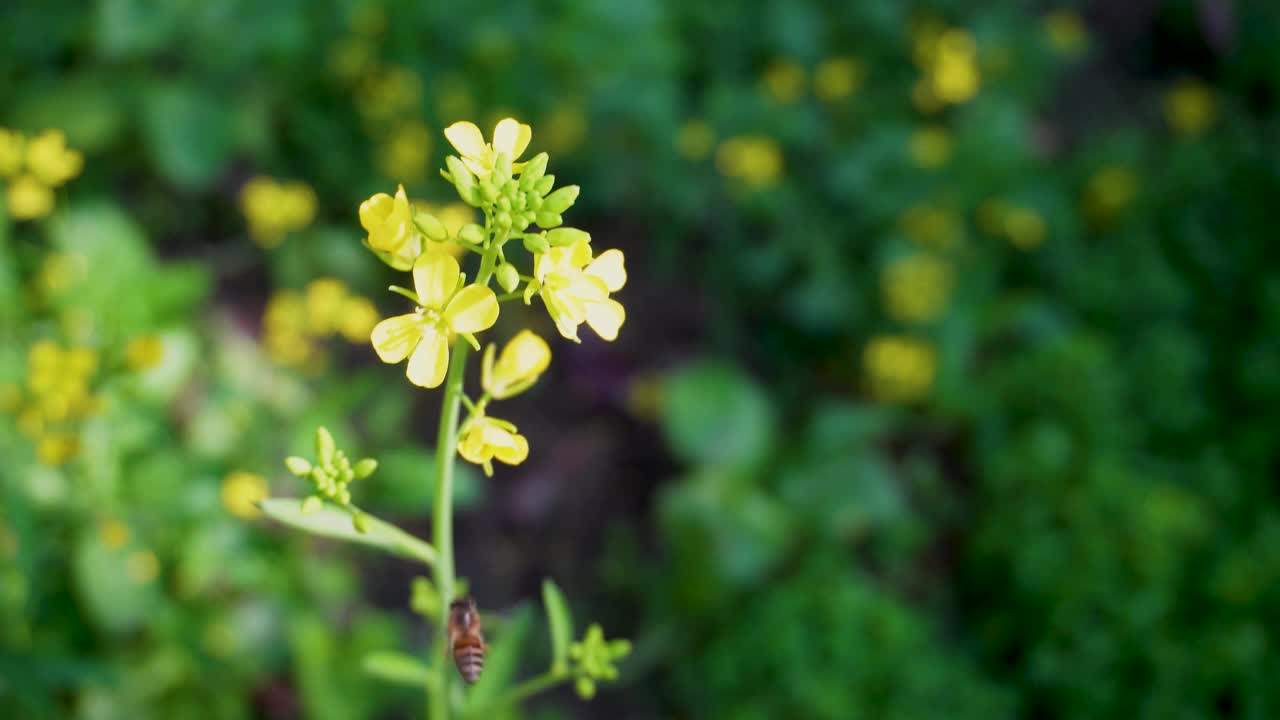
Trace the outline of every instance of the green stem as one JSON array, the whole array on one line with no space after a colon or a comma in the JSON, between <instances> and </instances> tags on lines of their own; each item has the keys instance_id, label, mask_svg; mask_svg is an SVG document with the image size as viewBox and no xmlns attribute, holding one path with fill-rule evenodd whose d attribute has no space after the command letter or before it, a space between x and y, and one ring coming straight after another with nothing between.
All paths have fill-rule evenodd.
<instances>
[{"instance_id":1,"label":"green stem","mask_svg":"<svg viewBox=\"0 0 1280 720\"><path fill-rule=\"evenodd\" d=\"M436 451L436 489L433 510L433 542L438 554L435 570L435 580L441 603L433 652L438 681L433 693L429 688L429 717L433 720L448 720L450 713L449 678L447 636L449 605L453 601L455 576L452 525L453 516L452 505L453 474L461 400L463 392L464 370L469 348L465 340L458 339L453 345L442 404Z\"/></svg>"},{"instance_id":2,"label":"green stem","mask_svg":"<svg viewBox=\"0 0 1280 720\"><path fill-rule=\"evenodd\" d=\"M511 688L492 700L477 707L468 709L467 716L478 717L485 711L510 706L560 683L571 679L571 674L566 671L559 672L550 670L540 675L525 681L516 686Z\"/></svg>"}]
</instances>

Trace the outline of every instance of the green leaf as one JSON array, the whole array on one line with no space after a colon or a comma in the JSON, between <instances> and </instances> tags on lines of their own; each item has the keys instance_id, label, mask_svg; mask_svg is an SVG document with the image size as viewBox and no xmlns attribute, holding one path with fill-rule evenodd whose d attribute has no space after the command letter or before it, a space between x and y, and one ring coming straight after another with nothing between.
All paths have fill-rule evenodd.
<instances>
[{"instance_id":1,"label":"green leaf","mask_svg":"<svg viewBox=\"0 0 1280 720\"><path fill-rule=\"evenodd\" d=\"M692 464L713 464L738 468L751 467L762 460L770 450L776 427L776 419L767 394L754 380L735 367L719 362L703 362L679 370L667 379L663 426L669 445L681 459Z\"/></svg>"},{"instance_id":2,"label":"green leaf","mask_svg":"<svg viewBox=\"0 0 1280 720\"><path fill-rule=\"evenodd\" d=\"M367 674L389 683L422 687L432 680L434 671L414 657L402 653L389 651L380 651L368 654L363 658L362 667Z\"/></svg>"},{"instance_id":3,"label":"green leaf","mask_svg":"<svg viewBox=\"0 0 1280 720\"><path fill-rule=\"evenodd\" d=\"M437 554L431 545L386 522L370 516L367 521L367 532L361 533L354 529L350 513L326 503L318 512L307 514L302 513L302 501L295 498L273 498L262 501L259 506L266 515L280 522L313 534L362 544L381 549L392 554L418 560L430 565L434 564Z\"/></svg>"},{"instance_id":4,"label":"green leaf","mask_svg":"<svg viewBox=\"0 0 1280 720\"><path fill-rule=\"evenodd\" d=\"M552 672L565 672L568 667L569 648L573 638L573 624L570 610L562 592L552 580L545 579L542 586L543 599L550 631L552 654Z\"/></svg>"}]
</instances>

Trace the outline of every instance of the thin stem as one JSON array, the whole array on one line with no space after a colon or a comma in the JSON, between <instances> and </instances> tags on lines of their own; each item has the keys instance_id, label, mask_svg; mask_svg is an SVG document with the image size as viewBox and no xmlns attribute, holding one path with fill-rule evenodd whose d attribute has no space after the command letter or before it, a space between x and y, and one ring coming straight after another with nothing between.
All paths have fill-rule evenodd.
<instances>
[{"instance_id":1,"label":"thin stem","mask_svg":"<svg viewBox=\"0 0 1280 720\"><path fill-rule=\"evenodd\" d=\"M441 601L440 615L437 625L433 653L437 676L436 688L430 694L429 717L433 720L448 720L450 713L449 678L447 636L449 605L453 601L455 576L452 527L453 473L465 366L469 348L464 340L458 339L453 345L442 404L436 451L436 489L433 511L433 538L438 557L435 566L435 582Z\"/></svg>"},{"instance_id":2,"label":"thin stem","mask_svg":"<svg viewBox=\"0 0 1280 720\"><path fill-rule=\"evenodd\" d=\"M467 715L473 717L479 716L482 711L509 706L572 678L570 672L550 670L540 675L525 681L516 686L509 689L494 699L475 708L468 708Z\"/></svg>"},{"instance_id":3,"label":"thin stem","mask_svg":"<svg viewBox=\"0 0 1280 720\"><path fill-rule=\"evenodd\" d=\"M505 302L513 300L522 299L524 294L524 290L518 290L497 296L497 302Z\"/></svg>"}]
</instances>

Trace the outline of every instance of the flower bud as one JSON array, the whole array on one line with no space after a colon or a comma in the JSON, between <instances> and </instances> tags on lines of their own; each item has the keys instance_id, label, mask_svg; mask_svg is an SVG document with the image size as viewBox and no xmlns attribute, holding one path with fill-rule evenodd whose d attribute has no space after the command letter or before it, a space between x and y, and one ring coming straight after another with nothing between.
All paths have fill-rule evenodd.
<instances>
[{"instance_id":1,"label":"flower bud","mask_svg":"<svg viewBox=\"0 0 1280 720\"><path fill-rule=\"evenodd\" d=\"M485 235L483 228L477 224L471 223L463 226L459 232L459 238L468 243L475 245L481 245L484 243Z\"/></svg>"},{"instance_id":2,"label":"flower bud","mask_svg":"<svg viewBox=\"0 0 1280 720\"><path fill-rule=\"evenodd\" d=\"M512 160L508 153L500 152L495 155L493 174L495 182L501 184L512 177Z\"/></svg>"},{"instance_id":3,"label":"flower bud","mask_svg":"<svg viewBox=\"0 0 1280 720\"><path fill-rule=\"evenodd\" d=\"M312 514L321 510L323 506L323 502L321 498L312 494L306 498L302 503L300 508L301 514Z\"/></svg>"},{"instance_id":4,"label":"flower bud","mask_svg":"<svg viewBox=\"0 0 1280 720\"><path fill-rule=\"evenodd\" d=\"M486 179L479 183L480 194L483 199L489 202L494 202L499 196L499 189L490 180Z\"/></svg>"},{"instance_id":5,"label":"flower bud","mask_svg":"<svg viewBox=\"0 0 1280 720\"><path fill-rule=\"evenodd\" d=\"M296 477L305 477L311 472L312 466L310 462L303 458L296 456L285 457L285 464L289 472Z\"/></svg>"},{"instance_id":6,"label":"flower bud","mask_svg":"<svg viewBox=\"0 0 1280 720\"><path fill-rule=\"evenodd\" d=\"M495 273L498 284L507 292L511 292L515 290L519 283L519 273L516 267L510 263L504 262L497 267Z\"/></svg>"},{"instance_id":7,"label":"flower bud","mask_svg":"<svg viewBox=\"0 0 1280 720\"><path fill-rule=\"evenodd\" d=\"M378 461L373 458L365 458L356 463L353 469L355 479L364 479L370 476L378 468Z\"/></svg>"},{"instance_id":8,"label":"flower bud","mask_svg":"<svg viewBox=\"0 0 1280 720\"><path fill-rule=\"evenodd\" d=\"M546 252L550 246L548 241L543 233L531 233L523 235L523 243L526 250L532 254L536 254Z\"/></svg>"},{"instance_id":9,"label":"flower bud","mask_svg":"<svg viewBox=\"0 0 1280 720\"><path fill-rule=\"evenodd\" d=\"M430 214L425 212L417 212L414 217L414 222L419 231L432 240L438 242L442 242L448 240L448 231L444 224Z\"/></svg>"},{"instance_id":10,"label":"flower bud","mask_svg":"<svg viewBox=\"0 0 1280 720\"><path fill-rule=\"evenodd\" d=\"M535 221L540 227L547 228L554 228L558 226L562 223L562 218L560 214L543 210L538 212L535 216Z\"/></svg>"},{"instance_id":11,"label":"flower bud","mask_svg":"<svg viewBox=\"0 0 1280 720\"><path fill-rule=\"evenodd\" d=\"M369 519L367 514L358 511L352 514L352 520L353 528L359 533L364 534L368 532Z\"/></svg>"},{"instance_id":12,"label":"flower bud","mask_svg":"<svg viewBox=\"0 0 1280 720\"><path fill-rule=\"evenodd\" d=\"M512 218L509 212L502 211L498 213L495 219L497 225L502 228L510 228L512 224Z\"/></svg>"},{"instance_id":13,"label":"flower bud","mask_svg":"<svg viewBox=\"0 0 1280 720\"><path fill-rule=\"evenodd\" d=\"M534 191L540 196L544 196L548 194L554 186L555 175L545 175L536 182L533 187Z\"/></svg>"},{"instance_id":14,"label":"flower bud","mask_svg":"<svg viewBox=\"0 0 1280 720\"><path fill-rule=\"evenodd\" d=\"M558 227L547 232L547 239L550 245L561 247L573 245L579 242L590 242L591 238L590 234L580 229L569 227Z\"/></svg>"},{"instance_id":15,"label":"flower bud","mask_svg":"<svg viewBox=\"0 0 1280 720\"><path fill-rule=\"evenodd\" d=\"M509 196L503 195L497 199L497 206L500 210L509 212L512 208L512 204Z\"/></svg>"},{"instance_id":16,"label":"flower bud","mask_svg":"<svg viewBox=\"0 0 1280 720\"><path fill-rule=\"evenodd\" d=\"M316 432L316 442L317 454L322 466L330 466L334 461L336 449L334 438L324 426L319 426Z\"/></svg>"},{"instance_id":17,"label":"flower bud","mask_svg":"<svg viewBox=\"0 0 1280 720\"><path fill-rule=\"evenodd\" d=\"M541 152L529 160L525 165L521 175L521 185L528 189L545 174L549 158L547 152ZM527 180L528 185L524 185Z\"/></svg>"},{"instance_id":18,"label":"flower bud","mask_svg":"<svg viewBox=\"0 0 1280 720\"><path fill-rule=\"evenodd\" d=\"M546 196L542 210L557 213L562 213L571 207L577 199L580 191L580 187L576 185L570 185L558 189Z\"/></svg>"}]
</instances>

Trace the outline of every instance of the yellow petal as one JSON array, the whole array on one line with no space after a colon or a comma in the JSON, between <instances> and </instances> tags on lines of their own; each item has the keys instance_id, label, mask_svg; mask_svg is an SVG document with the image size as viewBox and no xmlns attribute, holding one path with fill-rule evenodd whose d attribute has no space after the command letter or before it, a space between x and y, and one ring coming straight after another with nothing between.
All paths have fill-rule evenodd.
<instances>
[{"instance_id":1,"label":"yellow petal","mask_svg":"<svg viewBox=\"0 0 1280 720\"><path fill-rule=\"evenodd\" d=\"M374 326L370 336L373 347L381 360L387 363L396 363L404 360L419 342L423 333L422 317L415 312L385 319Z\"/></svg>"},{"instance_id":2,"label":"yellow petal","mask_svg":"<svg viewBox=\"0 0 1280 720\"><path fill-rule=\"evenodd\" d=\"M506 345L493 368L493 386L506 387L539 375L548 367L551 355L549 347L545 341L537 335L527 329L522 331Z\"/></svg>"},{"instance_id":3,"label":"yellow petal","mask_svg":"<svg viewBox=\"0 0 1280 720\"><path fill-rule=\"evenodd\" d=\"M486 148L483 135L478 127L471 122L461 121L453 124L444 130L447 139L464 158L481 156Z\"/></svg>"},{"instance_id":4,"label":"yellow petal","mask_svg":"<svg viewBox=\"0 0 1280 720\"><path fill-rule=\"evenodd\" d=\"M427 327L419 344L410 357L406 370L406 375L413 384L428 388L435 388L442 384L445 377L448 364L448 341L444 334L431 327Z\"/></svg>"},{"instance_id":5,"label":"yellow petal","mask_svg":"<svg viewBox=\"0 0 1280 720\"><path fill-rule=\"evenodd\" d=\"M609 299L603 302L587 304L586 309L586 322L600 337L608 341L612 341L616 339L619 330L625 320L625 310L621 304L614 300Z\"/></svg>"},{"instance_id":6,"label":"yellow petal","mask_svg":"<svg viewBox=\"0 0 1280 720\"><path fill-rule=\"evenodd\" d=\"M604 280L594 275L589 275L583 272L573 274L569 277L567 287L561 290L561 294L571 297L583 303L601 302L607 298L609 293L608 288Z\"/></svg>"},{"instance_id":7,"label":"yellow petal","mask_svg":"<svg viewBox=\"0 0 1280 720\"><path fill-rule=\"evenodd\" d=\"M446 254L433 252L419 256L413 266L415 290L424 307L438 311L443 310L456 290L460 276L460 269L456 259Z\"/></svg>"},{"instance_id":8,"label":"yellow petal","mask_svg":"<svg viewBox=\"0 0 1280 720\"><path fill-rule=\"evenodd\" d=\"M360 205L359 212L360 223L366 231L371 232L382 227L382 224L390 213L394 201L392 197L385 193L377 193L365 201Z\"/></svg>"},{"instance_id":9,"label":"yellow petal","mask_svg":"<svg viewBox=\"0 0 1280 720\"><path fill-rule=\"evenodd\" d=\"M458 444L458 452L468 461L477 464L483 464L489 461L493 455L492 449L485 445L483 427L479 425L475 425L464 433Z\"/></svg>"},{"instance_id":10,"label":"yellow petal","mask_svg":"<svg viewBox=\"0 0 1280 720\"><path fill-rule=\"evenodd\" d=\"M518 159L527 148L531 140L532 131L530 125L521 123L519 127L519 131L513 152L511 156L513 160ZM523 164L514 168L518 171L522 169Z\"/></svg>"},{"instance_id":11,"label":"yellow petal","mask_svg":"<svg viewBox=\"0 0 1280 720\"><path fill-rule=\"evenodd\" d=\"M575 320L572 314L572 308L568 308L563 300L557 293L543 291L542 296L550 316L555 323L560 334L567 339L576 342L580 341L577 335L577 327L585 317L585 309L583 309L583 316Z\"/></svg>"},{"instance_id":12,"label":"yellow petal","mask_svg":"<svg viewBox=\"0 0 1280 720\"><path fill-rule=\"evenodd\" d=\"M520 124L512 118L505 118L496 125L493 136L493 147L495 152L507 153L508 158L514 160L514 152L520 129Z\"/></svg>"},{"instance_id":13,"label":"yellow petal","mask_svg":"<svg viewBox=\"0 0 1280 720\"><path fill-rule=\"evenodd\" d=\"M499 305L494 293L489 287L473 284L464 288L455 295L443 312L443 317L448 326L456 333L474 333L490 328L495 323L499 313Z\"/></svg>"},{"instance_id":14,"label":"yellow petal","mask_svg":"<svg viewBox=\"0 0 1280 720\"><path fill-rule=\"evenodd\" d=\"M493 444L493 457L502 462L511 465L517 465L523 462L527 458L529 450L527 439L519 434L502 432L507 436L502 444Z\"/></svg>"},{"instance_id":15,"label":"yellow petal","mask_svg":"<svg viewBox=\"0 0 1280 720\"><path fill-rule=\"evenodd\" d=\"M610 292L615 292L621 289L625 284L627 279L624 264L624 257L622 251L615 249L610 249L600 255L586 268L585 272L603 279Z\"/></svg>"},{"instance_id":16,"label":"yellow petal","mask_svg":"<svg viewBox=\"0 0 1280 720\"><path fill-rule=\"evenodd\" d=\"M592 253L590 244L588 240L581 240L568 247L568 257L564 260L568 265L574 269L580 269L586 267L591 261Z\"/></svg>"}]
</instances>

